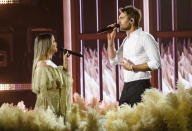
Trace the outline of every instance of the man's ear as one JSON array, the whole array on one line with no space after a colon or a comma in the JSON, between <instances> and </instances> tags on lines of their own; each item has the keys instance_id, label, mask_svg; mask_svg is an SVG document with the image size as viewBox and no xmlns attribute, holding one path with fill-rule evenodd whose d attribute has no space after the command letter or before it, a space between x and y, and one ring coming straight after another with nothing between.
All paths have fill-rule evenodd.
<instances>
[{"instance_id":1,"label":"man's ear","mask_svg":"<svg viewBox=\"0 0 192 131\"><path fill-rule=\"evenodd\" d=\"M131 22L129 23L133 23L134 21L134 19L132 17L129 21Z\"/></svg>"}]
</instances>

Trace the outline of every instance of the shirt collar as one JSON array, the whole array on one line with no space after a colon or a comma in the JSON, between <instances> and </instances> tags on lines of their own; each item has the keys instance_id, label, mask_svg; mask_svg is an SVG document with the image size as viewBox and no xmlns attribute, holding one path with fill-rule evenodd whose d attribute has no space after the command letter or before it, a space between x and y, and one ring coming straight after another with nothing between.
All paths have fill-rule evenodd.
<instances>
[{"instance_id":1,"label":"shirt collar","mask_svg":"<svg viewBox=\"0 0 192 131\"><path fill-rule=\"evenodd\" d=\"M137 35L141 30L142 32L142 28L140 27L134 31L130 33L130 36L135 35Z\"/></svg>"}]
</instances>

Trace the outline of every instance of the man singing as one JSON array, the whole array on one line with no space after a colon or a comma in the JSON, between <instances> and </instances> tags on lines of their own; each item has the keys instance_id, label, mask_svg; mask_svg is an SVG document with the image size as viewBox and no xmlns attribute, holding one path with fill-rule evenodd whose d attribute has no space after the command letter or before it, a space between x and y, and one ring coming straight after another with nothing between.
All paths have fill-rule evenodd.
<instances>
[{"instance_id":1,"label":"man singing","mask_svg":"<svg viewBox=\"0 0 192 131\"><path fill-rule=\"evenodd\" d=\"M140 10L132 6L127 6L119 9L120 13L119 20L120 29L121 31L125 31L127 36L126 36L118 50L116 52L114 40L116 35L116 28L112 29L114 30L110 32L109 31L107 35L108 43L108 54L110 61L110 63L114 65L119 64L123 67L124 79L124 85L122 93L120 98L119 105L126 103L131 105L132 106L136 103L140 102L141 100L141 94L147 89L151 88L150 79L151 78L150 71L160 68L161 64L161 60L158 45L153 36L148 33L144 32L139 26L141 15ZM110 25L109 26L113 27L116 25L114 24Z\"/></svg>"}]
</instances>

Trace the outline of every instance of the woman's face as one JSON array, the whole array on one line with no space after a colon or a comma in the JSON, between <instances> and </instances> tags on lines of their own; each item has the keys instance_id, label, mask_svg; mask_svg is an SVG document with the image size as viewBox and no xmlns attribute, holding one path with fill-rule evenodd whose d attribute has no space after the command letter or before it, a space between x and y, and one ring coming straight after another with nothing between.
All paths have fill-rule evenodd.
<instances>
[{"instance_id":1,"label":"woman's face","mask_svg":"<svg viewBox=\"0 0 192 131\"><path fill-rule=\"evenodd\" d=\"M52 41L51 50L50 48L52 55L57 52L57 44L55 40L54 36L52 36Z\"/></svg>"}]
</instances>

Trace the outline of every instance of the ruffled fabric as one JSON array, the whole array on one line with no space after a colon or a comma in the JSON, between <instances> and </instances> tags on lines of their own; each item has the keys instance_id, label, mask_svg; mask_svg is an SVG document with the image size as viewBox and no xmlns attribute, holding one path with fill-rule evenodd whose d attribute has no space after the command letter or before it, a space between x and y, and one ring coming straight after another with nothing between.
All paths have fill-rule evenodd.
<instances>
[{"instance_id":1,"label":"ruffled fabric","mask_svg":"<svg viewBox=\"0 0 192 131\"><path fill-rule=\"evenodd\" d=\"M46 109L49 107L48 106L58 115L63 115L67 120L67 112L70 108L71 98L71 89L73 81L72 77L71 76L68 72L65 72L63 66L59 66L55 68L48 66L39 66L41 67L37 67L34 73L32 84L32 91L37 94L37 98L35 108L41 108Z\"/></svg>"}]
</instances>

